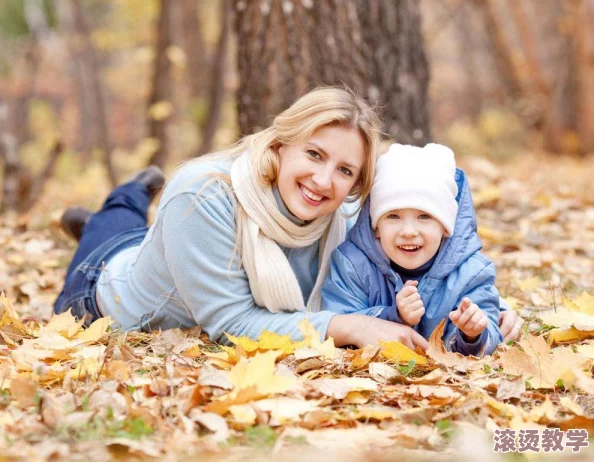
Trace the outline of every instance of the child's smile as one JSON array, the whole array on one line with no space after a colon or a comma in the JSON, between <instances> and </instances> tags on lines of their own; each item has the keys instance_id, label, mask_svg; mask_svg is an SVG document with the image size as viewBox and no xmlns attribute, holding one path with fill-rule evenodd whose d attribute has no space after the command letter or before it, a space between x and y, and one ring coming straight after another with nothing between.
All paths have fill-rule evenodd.
<instances>
[{"instance_id":1,"label":"child's smile","mask_svg":"<svg viewBox=\"0 0 594 462\"><path fill-rule=\"evenodd\" d=\"M376 235L380 240L383 249L391 261L404 268L413 270L420 267L429 261L438 251L445 232L443 225L429 214L416 209L397 209L384 214L378 222Z\"/></svg>"}]
</instances>

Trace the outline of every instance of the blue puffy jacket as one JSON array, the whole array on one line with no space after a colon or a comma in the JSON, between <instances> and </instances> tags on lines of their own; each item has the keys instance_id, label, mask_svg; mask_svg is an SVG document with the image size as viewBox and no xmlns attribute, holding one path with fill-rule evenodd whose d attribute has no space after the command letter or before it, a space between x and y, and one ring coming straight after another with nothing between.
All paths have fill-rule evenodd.
<instances>
[{"instance_id":1,"label":"blue puffy jacket","mask_svg":"<svg viewBox=\"0 0 594 462\"><path fill-rule=\"evenodd\" d=\"M480 252L482 245L478 236L475 213L469 185L465 173L457 168L456 177L459 193L456 199L459 206L453 236L445 239L432 266L419 282L418 289L425 306L425 312L419 324L413 328L427 339L440 322L445 318L446 326L443 339L448 350L478 356L491 353L502 340L498 324L500 305L499 295L495 285L495 268L493 262ZM395 300L396 293L403 287L402 278L390 267L390 262L372 228L369 212L369 200L367 200L354 227L350 231L346 240L332 253L330 273L322 290L324 309L343 314L353 313L364 314L402 323L398 315ZM464 297L468 297L486 313L489 319L488 327L474 343L465 342L460 332L447 315L456 308Z\"/></svg>"}]
</instances>

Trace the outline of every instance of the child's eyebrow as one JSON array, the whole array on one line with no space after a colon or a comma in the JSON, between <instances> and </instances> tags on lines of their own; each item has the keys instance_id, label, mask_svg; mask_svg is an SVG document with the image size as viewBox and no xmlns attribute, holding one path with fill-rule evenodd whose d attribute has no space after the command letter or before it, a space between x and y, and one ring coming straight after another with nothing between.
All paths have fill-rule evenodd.
<instances>
[{"instance_id":1,"label":"child's eyebrow","mask_svg":"<svg viewBox=\"0 0 594 462\"><path fill-rule=\"evenodd\" d=\"M312 145L316 147L320 152L326 156L328 156L327 152L316 142L311 140L310 139L307 143ZM351 169L352 170L360 170L360 167L359 167L348 162L343 162L343 165Z\"/></svg>"}]
</instances>

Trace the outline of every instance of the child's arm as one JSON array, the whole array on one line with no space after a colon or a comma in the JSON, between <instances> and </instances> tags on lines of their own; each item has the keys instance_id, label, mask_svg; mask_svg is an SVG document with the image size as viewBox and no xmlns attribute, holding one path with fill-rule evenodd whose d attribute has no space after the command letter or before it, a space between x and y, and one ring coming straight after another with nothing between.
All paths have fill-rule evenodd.
<instances>
[{"instance_id":1,"label":"child's arm","mask_svg":"<svg viewBox=\"0 0 594 462\"><path fill-rule=\"evenodd\" d=\"M462 311L466 311L467 301L460 307L463 302L464 298L468 298L472 304L476 304L487 319L486 326L474 341L466 337L449 317L447 321L444 342L448 350L467 355L482 356L493 352L502 339L498 324L499 312L499 294L494 284L495 280L495 266L490 262L484 266L465 288L458 301L457 308L451 316L459 320L463 317ZM477 332L468 332L473 335Z\"/></svg>"},{"instance_id":2,"label":"child's arm","mask_svg":"<svg viewBox=\"0 0 594 462\"><path fill-rule=\"evenodd\" d=\"M357 271L350 259L345 256L338 248L332 252L331 258L329 274L322 289L322 295L323 309L335 312L339 314L346 314L357 313L397 322L402 323L396 312L395 306L390 307L386 306L370 306L369 300L368 285L364 284L361 278L361 271Z\"/></svg>"}]
</instances>

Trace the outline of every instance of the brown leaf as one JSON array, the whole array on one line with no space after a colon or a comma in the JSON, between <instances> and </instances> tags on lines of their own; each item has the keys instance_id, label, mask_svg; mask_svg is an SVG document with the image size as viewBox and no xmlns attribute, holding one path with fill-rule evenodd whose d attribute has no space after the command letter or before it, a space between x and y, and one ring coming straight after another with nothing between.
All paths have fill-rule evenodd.
<instances>
[{"instance_id":1,"label":"brown leaf","mask_svg":"<svg viewBox=\"0 0 594 462\"><path fill-rule=\"evenodd\" d=\"M17 401L18 405L24 408L37 405L38 387L37 383L30 379L20 377L12 380L10 386L10 392L12 397Z\"/></svg>"},{"instance_id":2,"label":"brown leaf","mask_svg":"<svg viewBox=\"0 0 594 462\"><path fill-rule=\"evenodd\" d=\"M471 356L465 356L459 353L449 352L446 348L442 339L446 320L444 319L434 330L429 339L429 346L426 353L430 357L437 363L449 367L462 371L466 371L472 367L477 365L478 358Z\"/></svg>"},{"instance_id":3,"label":"brown leaf","mask_svg":"<svg viewBox=\"0 0 594 462\"><path fill-rule=\"evenodd\" d=\"M520 398L522 394L526 391L525 381L522 377L514 380L507 380L503 379L499 382L497 390L496 399L499 400L503 400L513 398Z\"/></svg>"}]
</instances>

